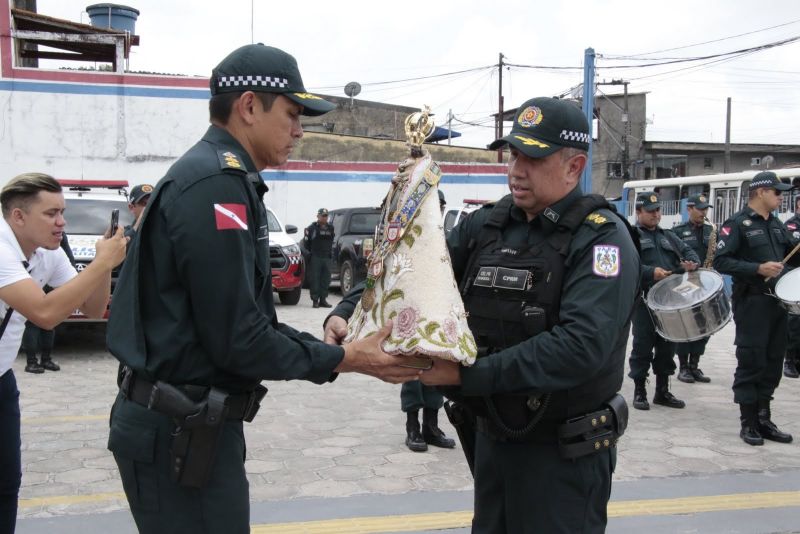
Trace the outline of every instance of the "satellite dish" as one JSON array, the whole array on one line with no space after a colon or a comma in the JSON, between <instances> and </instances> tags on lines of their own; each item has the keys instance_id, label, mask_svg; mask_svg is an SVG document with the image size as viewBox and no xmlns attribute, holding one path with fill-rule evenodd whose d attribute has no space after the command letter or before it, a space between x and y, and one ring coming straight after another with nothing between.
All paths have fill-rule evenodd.
<instances>
[{"instance_id":1,"label":"satellite dish","mask_svg":"<svg viewBox=\"0 0 800 534\"><path fill-rule=\"evenodd\" d=\"M357 82L350 82L345 85L344 92L348 97L352 98L358 95L361 91L361 85Z\"/></svg>"},{"instance_id":2,"label":"satellite dish","mask_svg":"<svg viewBox=\"0 0 800 534\"><path fill-rule=\"evenodd\" d=\"M774 163L775 159L772 155L765 155L761 160L766 169L769 169L772 164Z\"/></svg>"}]
</instances>

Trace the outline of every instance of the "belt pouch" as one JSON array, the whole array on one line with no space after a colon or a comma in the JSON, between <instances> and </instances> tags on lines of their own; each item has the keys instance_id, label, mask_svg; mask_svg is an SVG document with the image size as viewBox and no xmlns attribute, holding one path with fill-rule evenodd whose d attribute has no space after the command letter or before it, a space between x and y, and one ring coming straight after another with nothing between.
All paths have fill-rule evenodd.
<instances>
[{"instance_id":1,"label":"belt pouch","mask_svg":"<svg viewBox=\"0 0 800 534\"><path fill-rule=\"evenodd\" d=\"M228 409L225 404L226 394L212 387L205 402L207 407L199 413L180 420L173 435L171 450L171 476L173 481L184 487L202 488L206 486L215 462L216 454L222 434Z\"/></svg>"}]
</instances>

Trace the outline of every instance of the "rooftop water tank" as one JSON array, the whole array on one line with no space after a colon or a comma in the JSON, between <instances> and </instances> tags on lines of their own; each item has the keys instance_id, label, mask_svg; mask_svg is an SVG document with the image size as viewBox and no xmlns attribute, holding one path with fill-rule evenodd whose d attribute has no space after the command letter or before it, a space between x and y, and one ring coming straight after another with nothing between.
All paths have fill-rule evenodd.
<instances>
[{"instance_id":1,"label":"rooftop water tank","mask_svg":"<svg viewBox=\"0 0 800 534\"><path fill-rule=\"evenodd\" d=\"M90 18L92 26L100 28L111 29L126 31L135 36L135 23L140 13L137 9L127 6L109 3L100 3L87 6L86 11Z\"/></svg>"}]
</instances>

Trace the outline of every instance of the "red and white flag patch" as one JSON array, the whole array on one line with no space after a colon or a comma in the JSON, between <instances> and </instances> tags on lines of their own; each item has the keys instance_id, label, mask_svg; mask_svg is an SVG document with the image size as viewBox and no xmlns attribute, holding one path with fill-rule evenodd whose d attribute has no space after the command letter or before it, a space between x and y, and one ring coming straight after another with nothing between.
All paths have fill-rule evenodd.
<instances>
[{"instance_id":1,"label":"red and white flag patch","mask_svg":"<svg viewBox=\"0 0 800 534\"><path fill-rule=\"evenodd\" d=\"M721 233L725 236L731 235L730 234L730 227L726 226L723 226L721 230Z\"/></svg>"},{"instance_id":2,"label":"red and white flag patch","mask_svg":"<svg viewBox=\"0 0 800 534\"><path fill-rule=\"evenodd\" d=\"M213 204L217 230L248 230L246 205L242 204L229 203L225 204Z\"/></svg>"}]
</instances>

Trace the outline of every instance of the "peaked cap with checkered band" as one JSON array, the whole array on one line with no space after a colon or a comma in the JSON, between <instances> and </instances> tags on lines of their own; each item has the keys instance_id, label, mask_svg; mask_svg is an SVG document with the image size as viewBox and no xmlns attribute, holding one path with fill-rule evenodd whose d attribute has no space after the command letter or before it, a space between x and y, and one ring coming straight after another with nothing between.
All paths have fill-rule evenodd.
<instances>
[{"instance_id":1,"label":"peaked cap with checkered band","mask_svg":"<svg viewBox=\"0 0 800 534\"><path fill-rule=\"evenodd\" d=\"M570 147L588 150L590 138L588 123L580 108L572 102L548 97L539 97L528 100L518 108L510 134L491 143L489 149L494 150L509 144L527 156L533 158L543 158L562 148Z\"/></svg>"},{"instance_id":2,"label":"peaked cap with checkered band","mask_svg":"<svg viewBox=\"0 0 800 534\"><path fill-rule=\"evenodd\" d=\"M302 115L315 116L323 114L334 109L335 105L318 96L306 92L295 58L282 50L259 43L240 47L232 52L213 69L210 84L211 95L215 95L228 92L241 92L248 91L280 93L304 107Z\"/></svg>"}]
</instances>

